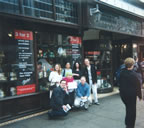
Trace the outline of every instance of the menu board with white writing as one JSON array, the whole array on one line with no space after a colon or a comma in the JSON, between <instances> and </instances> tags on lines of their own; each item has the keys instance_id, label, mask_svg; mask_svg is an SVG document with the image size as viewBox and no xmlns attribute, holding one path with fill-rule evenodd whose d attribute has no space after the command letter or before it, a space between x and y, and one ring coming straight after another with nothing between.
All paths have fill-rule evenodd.
<instances>
[{"instance_id":1,"label":"menu board with white writing","mask_svg":"<svg viewBox=\"0 0 144 128\"><path fill-rule=\"evenodd\" d=\"M81 54L81 42L82 44L81 39L82 38L78 37L70 36L70 43L72 46L72 50L71 55L72 53L72 60L74 64L76 60L77 61L81 61L81 57L82 59L80 52Z\"/></svg>"},{"instance_id":2,"label":"menu board with white writing","mask_svg":"<svg viewBox=\"0 0 144 128\"><path fill-rule=\"evenodd\" d=\"M29 85L34 83L34 62L33 45L33 33L30 31L19 30L15 30L15 38L17 41L17 51L16 64L15 64L17 75L17 80L20 82L17 84L22 85Z\"/></svg>"}]
</instances>

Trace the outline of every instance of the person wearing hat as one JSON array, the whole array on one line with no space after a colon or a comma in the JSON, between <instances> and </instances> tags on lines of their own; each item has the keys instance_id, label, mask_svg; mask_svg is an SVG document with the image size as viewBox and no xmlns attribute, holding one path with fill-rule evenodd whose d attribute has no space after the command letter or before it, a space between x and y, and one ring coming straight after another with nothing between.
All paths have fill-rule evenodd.
<instances>
[{"instance_id":1,"label":"person wearing hat","mask_svg":"<svg viewBox=\"0 0 144 128\"><path fill-rule=\"evenodd\" d=\"M135 124L136 116L136 102L137 96L140 100L142 99L141 88L140 80L139 80L135 71L133 71L133 68L135 63L134 59L129 57L130 58L126 58L124 62L126 68L120 73L119 83L120 85L119 84L120 95L121 99L124 104L126 108L126 112L125 121L126 128L134 128Z\"/></svg>"}]
</instances>

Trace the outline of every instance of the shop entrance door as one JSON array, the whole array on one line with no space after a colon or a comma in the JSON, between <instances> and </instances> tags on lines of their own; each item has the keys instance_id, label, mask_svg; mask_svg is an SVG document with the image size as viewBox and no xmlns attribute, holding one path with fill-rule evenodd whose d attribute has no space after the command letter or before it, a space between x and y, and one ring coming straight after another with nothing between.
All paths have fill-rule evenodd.
<instances>
[{"instance_id":1,"label":"shop entrance door","mask_svg":"<svg viewBox=\"0 0 144 128\"><path fill-rule=\"evenodd\" d=\"M143 61L144 57L144 45L140 45L139 48L140 49L139 52L140 50L139 54L139 58L140 62Z\"/></svg>"},{"instance_id":2,"label":"shop entrance door","mask_svg":"<svg viewBox=\"0 0 144 128\"><path fill-rule=\"evenodd\" d=\"M113 77L114 82L114 86L115 84L117 87L116 79L116 72L120 66L121 65L123 64L124 60L128 57L132 57L132 43L128 42L124 43L119 42L117 43L115 42L117 41L113 42L112 47L113 45L112 52L112 58L113 62L112 60L113 64L112 62L113 71L113 75L114 79Z\"/></svg>"}]
</instances>

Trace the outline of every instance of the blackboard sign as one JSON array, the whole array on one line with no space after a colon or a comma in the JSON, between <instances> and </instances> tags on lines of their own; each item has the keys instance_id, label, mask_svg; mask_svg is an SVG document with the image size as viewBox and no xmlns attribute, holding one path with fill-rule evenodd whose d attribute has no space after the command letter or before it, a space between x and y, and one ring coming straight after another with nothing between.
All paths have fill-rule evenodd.
<instances>
[{"instance_id":1,"label":"blackboard sign","mask_svg":"<svg viewBox=\"0 0 144 128\"><path fill-rule=\"evenodd\" d=\"M34 62L33 45L33 33L30 31L19 30L15 30L15 38L17 41L17 53L16 51L17 55L16 60L15 69L17 73L17 79L18 83L16 83L20 86L29 85L25 87L28 87L34 84ZM32 88L29 88L25 89L20 89L25 91L25 92L24 93L28 92L28 93L32 92L28 89L31 89ZM23 94L22 92L19 94ZM24 90L28 90L27 91L26 91Z\"/></svg>"}]
</instances>

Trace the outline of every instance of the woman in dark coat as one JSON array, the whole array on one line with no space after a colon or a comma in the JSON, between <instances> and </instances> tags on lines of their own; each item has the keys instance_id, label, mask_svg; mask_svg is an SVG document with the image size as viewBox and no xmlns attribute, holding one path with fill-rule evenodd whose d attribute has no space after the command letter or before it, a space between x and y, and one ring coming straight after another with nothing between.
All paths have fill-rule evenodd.
<instances>
[{"instance_id":1,"label":"woman in dark coat","mask_svg":"<svg viewBox=\"0 0 144 128\"><path fill-rule=\"evenodd\" d=\"M76 61L73 66L73 70L72 71L74 80L78 82L79 82L82 74L81 68L81 64L80 63Z\"/></svg>"},{"instance_id":2,"label":"woman in dark coat","mask_svg":"<svg viewBox=\"0 0 144 128\"><path fill-rule=\"evenodd\" d=\"M125 120L126 128L134 128L135 124L136 116L136 103L137 95L141 101L142 97L141 92L141 89L140 82L138 78L137 79L137 75L133 70L134 64L135 62L133 58L129 58L125 59L124 63L126 67L127 68L123 70L120 74L120 81L119 79L120 85L120 95L122 100L125 105L126 109L126 115Z\"/></svg>"}]
</instances>

